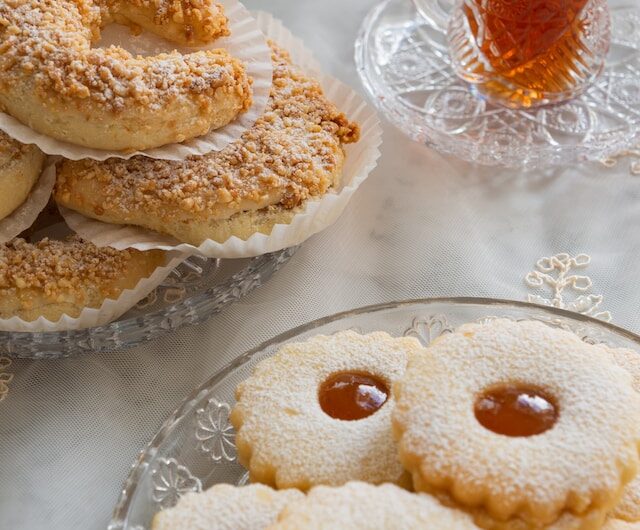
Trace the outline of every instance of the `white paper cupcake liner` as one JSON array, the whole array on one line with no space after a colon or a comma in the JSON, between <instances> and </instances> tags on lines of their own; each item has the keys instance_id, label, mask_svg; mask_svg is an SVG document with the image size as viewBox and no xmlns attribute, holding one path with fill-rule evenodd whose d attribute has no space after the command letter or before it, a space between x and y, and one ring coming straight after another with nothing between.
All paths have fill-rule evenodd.
<instances>
[{"instance_id":1,"label":"white paper cupcake liner","mask_svg":"<svg viewBox=\"0 0 640 530\"><path fill-rule=\"evenodd\" d=\"M6 243L31 226L38 216L47 205L51 197L56 178L55 160L48 162L38 181L33 188L24 203L11 214L0 221L0 244Z\"/></svg>"},{"instance_id":2,"label":"white paper cupcake liner","mask_svg":"<svg viewBox=\"0 0 640 530\"><path fill-rule=\"evenodd\" d=\"M225 48L234 57L244 62L247 67L247 73L252 80L253 103L250 109L228 125L197 138L181 143L170 144L157 148L134 152L93 149L58 140L37 132L6 113L0 113L0 129L22 143L36 145L44 152L50 155L59 155L72 160L78 160L87 158L101 161L110 158L119 158L128 159L137 155L143 155L151 158L169 160L183 160L190 155L203 155L210 152L221 150L230 143L236 140L262 116L267 105L272 83L272 63L270 50L256 20L238 0L219 0L224 6L231 33L230 37L220 39L204 47L180 47L147 32L136 38L125 26L113 24L106 27L102 34L101 46L118 45L133 53L144 55L152 55L177 49L183 53L191 53L198 50Z\"/></svg>"},{"instance_id":3,"label":"white paper cupcake liner","mask_svg":"<svg viewBox=\"0 0 640 530\"><path fill-rule=\"evenodd\" d=\"M180 243L173 238L141 228L103 223L66 209L60 209L70 227L84 238L100 246L110 246L121 249L134 248L141 250L157 249L174 250L216 258L243 258L256 256L295 246L334 223L344 210L355 192L375 167L380 156L379 146L382 142L382 130L376 113L361 96L339 81L320 72L318 64L304 44L287 30L282 23L268 14L260 12L255 17L265 35L290 52L295 63L320 80L327 96L350 119L360 124L362 133L360 142L346 146L346 157L341 184L335 193L330 193L317 200L307 202L302 212L296 215L290 224L277 224L270 235L255 233L245 241L233 236L222 244L208 239L198 247Z\"/></svg>"},{"instance_id":4,"label":"white paper cupcake liner","mask_svg":"<svg viewBox=\"0 0 640 530\"><path fill-rule=\"evenodd\" d=\"M106 299L100 308L85 308L77 319L64 314L56 323L41 317L31 323L14 316L10 319L0 319L0 331L13 332L56 332L91 328L107 324L117 319L142 300L164 281L171 272L183 262L187 255L175 252L167 254L166 264L156 269L150 277L140 280L135 288L123 291L117 300Z\"/></svg>"}]
</instances>

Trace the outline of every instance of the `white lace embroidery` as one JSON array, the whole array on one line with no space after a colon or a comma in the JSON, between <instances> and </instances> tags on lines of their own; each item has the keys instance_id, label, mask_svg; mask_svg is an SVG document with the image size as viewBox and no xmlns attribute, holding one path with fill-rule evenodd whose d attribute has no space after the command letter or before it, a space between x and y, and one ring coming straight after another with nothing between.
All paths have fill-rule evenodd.
<instances>
[{"instance_id":1,"label":"white lace embroidery","mask_svg":"<svg viewBox=\"0 0 640 530\"><path fill-rule=\"evenodd\" d=\"M12 362L8 357L0 357L0 402L3 401L8 394L9 390L9 383L13 380L14 374L5 371L11 366Z\"/></svg>"},{"instance_id":2,"label":"white lace embroidery","mask_svg":"<svg viewBox=\"0 0 640 530\"><path fill-rule=\"evenodd\" d=\"M581 294L570 300L566 300L567 291L572 290L578 293L586 293L591 290L593 285L590 277L582 275L570 274L576 269L585 269L591 262L591 257L583 253L573 257L565 253L549 257L543 257L536 264L536 270L529 272L525 278L527 285L533 289L544 289L546 285L551 291L551 296L547 297L536 294L528 294L528 301L536 304L550 306L576 312L610 322L612 318L611 312L599 310L604 298L600 295L586 294Z\"/></svg>"},{"instance_id":3,"label":"white lace embroidery","mask_svg":"<svg viewBox=\"0 0 640 530\"><path fill-rule=\"evenodd\" d=\"M637 148L630 150L625 150L620 153L613 155L608 159L602 160L602 164L609 168L616 167L622 159L630 158L630 170L631 174L635 175L640 176L640 144Z\"/></svg>"}]
</instances>

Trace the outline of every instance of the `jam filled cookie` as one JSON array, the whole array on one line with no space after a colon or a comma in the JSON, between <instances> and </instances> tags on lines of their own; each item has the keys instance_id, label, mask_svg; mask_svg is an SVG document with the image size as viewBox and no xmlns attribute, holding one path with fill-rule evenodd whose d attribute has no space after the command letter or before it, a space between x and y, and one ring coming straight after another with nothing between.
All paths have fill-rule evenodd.
<instances>
[{"instance_id":1,"label":"jam filled cookie","mask_svg":"<svg viewBox=\"0 0 640 530\"><path fill-rule=\"evenodd\" d=\"M445 507L432 497L422 494L413 494L391 484L376 486L360 482L351 482L341 487L335 488L321 486L311 489L306 498L290 503L278 517L278 522L267 528L271 530L414 530L421 528L432 530L473 530L478 528L472 521L470 517L462 512Z\"/></svg>"},{"instance_id":2,"label":"jam filled cookie","mask_svg":"<svg viewBox=\"0 0 640 530\"><path fill-rule=\"evenodd\" d=\"M4 219L22 205L40 176L45 159L45 155L34 145L24 145L14 140L0 130L0 220Z\"/></svg>"},{"instance_id":3,"label":"jam filled cookie","mask_svg":"<svg viewBox=\"0 0 640 530\"><path fill-rule=\"evenodd\" d=\"M107 298L117 299L124 290L134 288L141 279L149 277L159 267L165 265L166 255L163 251L142 252L135 250L120 251L110 248L99 248L74 236L64 241L44 239L32 245L20 237L0 246L0 318L9 319L16 316L26 321L35 321L41 316L56 323L64 314L77 318L85 307L99 308Z\"/></svg>"},{"instance_id":4,"label":"jam filled cookie","mask_svg":"<svg viewBox=\"0 0 640 530\"><path fill-rule=\"evenodd\" d=\"M348 331L329 336L319 336L302 343L287 344L273 356L261 362L251 377L239 385L236 392L237 404L232 411L231 420L237 431L236 441L240 462L248 468L253 482L260 482L280 488L293 487L306 490L318 484L341 485L353 479L374 483L391 482L409 486L410 479L400 464L392 434L390 418L395 399L390 389L403 375L409 355L422 351L419 341L409 338L394 338L382 332L363 335Z\"/></svg>"},{"instance_id":5,"label":"jam filled cookie","mask_svg":"<svg viewBox=\"0 0 640 530\"><path fill-rule=\"evenodd\" d=\"M345 155L344 146L359 139L359 127L349 121L325 96L319 83L292 65L288 53L273 46L274 81L266 112L241 138L221 151L179 162L164 161L141 157L123 160L65 162L58 171L56 202L85 216L112 223L139 226L172 236L181 242L197 246L209 239L222 243L233 236L245 240L255 233L270 234L275 224L288 224L310 201L317 200L336 189L340 183Z\"/></svg>"},{"instance_id":6,"label":"jam filled cookie","mask_svg":"<svg viewBox=\"0 0 640 530\"><path fill-rule=\"evenodd\" d=\"M219 484L202 493L190 493L181 498L175 507L158 513L153 520L151 530L264 530L267 526L276 521L277 516L288 503L301 499L305 496L297 490L285 490L277 491L262 485L251 485L243 487L237 487L225 484Z\"/></svg>"},{"instance_id":7,"label":"jam filled cookie","mask_svg":"<svg viewBox=\"0 0 640 530\"><path fill-rule=\"evenodd\" d=\"M491 528L538 528L561 522L564 528L599 528L606 513L619 499L624 487L635 475L638 469L640 438L640 396L633 388L630 374L616 365L608 348L586 344L572 333L549 327L541 323L495 320L484 324L468 324L433 344L424 355L412 357L402 382L396 388L397 405L394 414L394 430L398 439L401 460L413 476L416 490L446 495L466 508L482 512L484 521L494 519L497 525L483 525Z\"/></svg>"}]
</instances>

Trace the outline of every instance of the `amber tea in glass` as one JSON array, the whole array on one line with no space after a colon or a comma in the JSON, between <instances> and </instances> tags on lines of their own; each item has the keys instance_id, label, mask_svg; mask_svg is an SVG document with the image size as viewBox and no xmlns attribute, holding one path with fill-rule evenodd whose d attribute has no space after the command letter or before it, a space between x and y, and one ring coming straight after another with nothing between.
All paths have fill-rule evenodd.
<instances>
[{"instance_id":1,"label":"amber tea in glass","mask_svg":"<svg viewBox=\"0 0 640 530\"><path fill-rule=\"evenodd\" d=\"M610 20L606 0L458 0L448 19L448 38L451 60L458 75L473 85L478 92L493 102L516 108L531 107L564 101L576 96L592 84L603 68L610 42ZM423 13L431 13L444 0L414 0Z\"/></svg>"}]
</instances>

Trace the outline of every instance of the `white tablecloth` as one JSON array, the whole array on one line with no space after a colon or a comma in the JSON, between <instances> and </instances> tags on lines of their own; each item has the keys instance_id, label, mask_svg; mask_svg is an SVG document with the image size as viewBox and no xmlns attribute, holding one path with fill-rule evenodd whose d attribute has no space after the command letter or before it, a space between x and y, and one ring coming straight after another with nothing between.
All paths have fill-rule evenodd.
<instances>
[{"instance_id":1,"label":"white tablecloth","mask_svg":"<svg viewBox=\"0 0 640 530\"><path fill-rule=\"evenodd\" d=\"M408 298L440 296L482 296L523 300L532 292L523 279L540 258L565 252L575 256L584 252L593 258L589 267L580 271L594 282L590 292L604 296L600 309L611 311L614 323L640 333L640 285L636 279L640 266L640 177L630 175L628 160L609 170L599 164L527 174L474 167L445 157L410 141L387 125L382 161L336 226L306 243L283 270L261 289L200 327L186 329L132 351L49 362L15 361L5 372L14 374L5 400L0 403L0 529L105 529L122 484L137 453L186 394L243 351L283 331L319 317L359 306ZM360 89L353 61L353 44L362 20L376 0L272 0L265 2L247 1L249 7L271 10L308 43L329 72ZM576 295L567 289L567 301Z\"/></svg>"}]
</instances>

